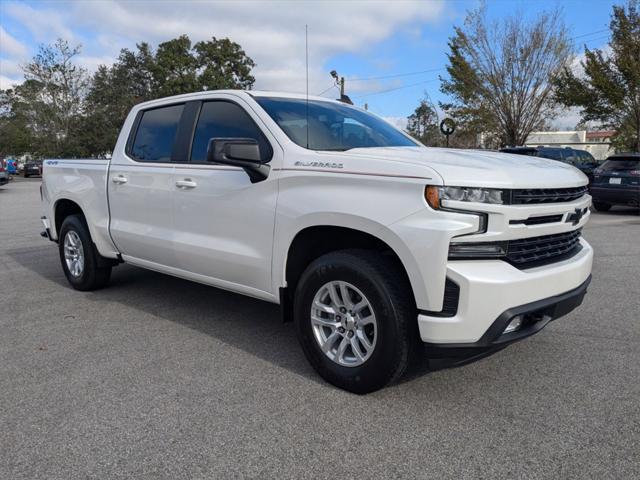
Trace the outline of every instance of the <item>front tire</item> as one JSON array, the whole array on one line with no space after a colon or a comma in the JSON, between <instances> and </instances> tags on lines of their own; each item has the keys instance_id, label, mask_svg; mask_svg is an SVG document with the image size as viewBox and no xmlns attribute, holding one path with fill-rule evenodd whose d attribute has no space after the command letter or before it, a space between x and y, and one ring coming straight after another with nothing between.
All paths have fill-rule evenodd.
<instances>
[{"instance_id":1,"label":"front tire","mask_svg":"<svg viewBox=\"0 0 640 480\"><path fill-rule=\"evenodd\" d=\"M605 212L610 210L612 206L612 205L607 203L595 201L593 203L594 208L598 211Z\"/></svg>"},{"instance_id":2,"label":"front tire","mask_svg":"<svg viewBox=\"0 0 640 480\"><path fill-rule=\"evenodd\" d=\"M59 251L62 268L69 283L75 290L88 291L102 288L108 283L111 272L111 266L101 265L102 260L93 243L84 217L80 215L70 215L63 221L59 235Z\"/></svg>"},{"instance_id":3,"label":"front tire","mask_svg":"<svg viewBox=\"0 0 640 480\"><path fill-rule=\"evenodd\" d=\"M316 371L328 382L338 387L354 393L362 394L375 391L399 379L405 371L419 342L417 327L417 311L405 273L395 261L383 253L365 250L344 250L323 255L308 266L297 285L294 303L294 312L297 335L306 357Z\"/></svg>"}]
</instances>

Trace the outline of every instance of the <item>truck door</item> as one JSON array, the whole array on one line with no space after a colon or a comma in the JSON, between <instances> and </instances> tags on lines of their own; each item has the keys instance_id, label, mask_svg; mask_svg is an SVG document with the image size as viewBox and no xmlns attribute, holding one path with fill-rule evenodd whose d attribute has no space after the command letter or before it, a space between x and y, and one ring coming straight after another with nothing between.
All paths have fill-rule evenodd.
<instances>
[{"instance_id":1,"label":"truck door","mask_svg":"<svg viewBox=\"0 0 640 480\"><path fill-rule=\"evenodd\" d=\"M111 221L110 230L114 242L125 259L134 262L140 260L160 265L175 266L175 257L173 247L174 235L173 212L173 194L175 188L173 182L174 164L172 163L180 121L185 105L175 104L141 111L136 118L124 152L115 152L110 165L108 180L108 192Z\"/></svg>"},{"instance_id":2,"label":"truck door","mask_svg":"<svg viewBox=\"0 0 640 480\"><path fill-rule=\"evenodd\" d=\"M174 199L175 243L179 267L189 272L208 277L211 283L263 297L260 292L271 292L271 262L277 188L273 173L265 180L253 184L241 168L206 163L207 146L211 138L252 138L258 142L262 156L272 164L281 162L282 150L254 113L238 99L222 97L218 100L202 102L193 133L193 140L188 164L176 164L174 173L175 195Z\"/></svg>"}]
</instances>

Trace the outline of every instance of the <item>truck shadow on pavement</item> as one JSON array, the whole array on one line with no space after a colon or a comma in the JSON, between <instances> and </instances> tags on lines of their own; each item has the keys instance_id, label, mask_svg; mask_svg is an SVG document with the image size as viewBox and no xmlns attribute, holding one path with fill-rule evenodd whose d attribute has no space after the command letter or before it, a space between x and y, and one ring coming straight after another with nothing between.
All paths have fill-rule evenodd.
<instances>
[{"instance_id":1,"label":"truck shadow on pavement","mask_svg":"<svg viewBox=\"0 0 640 480\"><path fill-rule=\"evenodd\" d=\"M75 292L68 284L59 264L57 249L52 245L7 250L8 256L27 269L65 289L60 294L78 295L83 303L87 301L108 304L117 303L123 306L122 321L128 321L136 311L176 323L209 335L224 343L318 383L325 383L313 370L306 360L298 344L293 324L282 322L278 305L163 274L124 264L113 269L110 283L106 288L92 292ZM411 381L434 371L453 367L469 363L444 359L428 361L425 356L413 364L400 383ZM94 318L93 321L99 322L101 318Z\"/></svg>"}]
</instances>

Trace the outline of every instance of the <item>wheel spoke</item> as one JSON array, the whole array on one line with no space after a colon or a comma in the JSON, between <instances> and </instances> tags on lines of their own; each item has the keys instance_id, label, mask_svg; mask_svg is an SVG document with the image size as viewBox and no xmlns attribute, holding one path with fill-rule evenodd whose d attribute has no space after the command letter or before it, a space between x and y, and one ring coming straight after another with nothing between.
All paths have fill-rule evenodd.
<instances>
[{"instance_id":1,"label":"wheel spoke","mask_svg":"<svg viewBox=\"0 0 640 480\"><path fill-rule=\"evenodd\" d=\"M348 338L344 337L343 336L342 340L339 345L336 354L336 361L341 362L344 360L344 354L349 344Z\"/></svg>"},{"instance_id":2,"label":"wheel spoke","mask_svg":"<svg viewBox=\"0 0 640 480\"><path fill-rule=\"evenodd\" d=\"M360 347L359 342L356 337L352 337L350 341L351 347L354 354L360 361L364 360L366 354L362 351Z\"/></svg>"},{"instance_id":3,"label":"wheel spoke","mask_svg":"<svg viewBox=\"0 0 640 480\"><path fill-rule=\"evenodd\" d=\"M331 298L332 306L337 307L338 307L343 304L342 303L337 293L336 286L334 283L330 283L327 287L330 298Z\"/></svg>"},{"instance_id":4,"label":"wheel spoke","mask_svg":"<svg viewBox=\"0 0 640 480\"><path fill-rule=\"evenodd\" d=\"M350 297L349 291L347 286L344 282L340 282L339 286L343 302L343 305L350 311L353 307L353 303Z\"/></svg>"},{"instance_id":5,"label":"wheel spoke","mask_svg":"<svg viewBox=\"0 0 640 480\"><path fill-rule=\"evenodd\" d=\"M352 309L354 313L354 314L358 314L365 308L369 305L369 304L366 299L363 298L362 300L354 305Z\"/></svg>"},{"instance_id":6,"label":"wheel spoke","mask_svg":"<svg viewBox=\"0 0 640 480\"><path fill-rule=\"evenodd\" d=\"M337 339L341 337L340 332L339 334L337 330L334 330L329 336L326 341L322 346L322 350L325 354L329 352L331 350Z\"/></svg>"},{"instance_id":7,"label":"wheel spoke","mask_svg":"<svg viewBox=\"0 0 640 480\"><path fill-rule=\"evenodd\" d=\"M362 330L358 330L356 335L360 342L367 352L372 349L373 345L372 344Z\"/></svg>"},{"instance_id":8,"label":"wheel spoke","mask_svg":"<svg viewBox=\"0 0 640 480\"><path fill-rule=\"evenodd\" d=\"M333 315L337 312L336 311L332 306L324 304L317 300L315 301L314 302L314 306L318 309L326 313Z\"/></svg>"},{"instance_id":9,"label":"wheel spoke","mask_svg":"<svg viewBox=\"0 0 640 480\"><path fill-rule=\"evenodd\" d=\"M371 324L375 322L375 317L372 313L372 315L368 315L367 317L361 318L359 319L358 323L361 325L367 325Z\"/></svg>"},{"instance_id":10,"label":"wheel spoke","mask_svg":"<svg viewBox=\"0 0 640 480\"><path fill-rule=\"evenodd\" d=\"M331 319L325 319L320 317L316 315L312 315L311 320L313 324L321 326L330 328L333 330L339 327L340 323L335 321Z\"/></svg>"}]
</instances>

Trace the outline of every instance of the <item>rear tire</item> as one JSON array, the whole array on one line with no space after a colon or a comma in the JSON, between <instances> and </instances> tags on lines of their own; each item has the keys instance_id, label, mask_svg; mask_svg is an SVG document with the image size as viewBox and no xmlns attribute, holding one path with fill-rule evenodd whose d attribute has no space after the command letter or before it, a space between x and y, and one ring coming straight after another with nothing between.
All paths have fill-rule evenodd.
<instances>
[{"instance_id":1,"label":"rear tire","mask_svg":"<svg viewBox=\"0 0 640 480\"><path fill-rule=\"evenodd\" d=\"M62 268L69 283L75 290L86 291L95 290L103 287L109 282L112 266L103 264L109 261L101 257L94 246L84 217L80 215L71 215L65 218L59 233L59 251Z\"/></svg>"},{"instance_id":2,"label":"rear tire","mask_svg":"<svg viewBox=\"0 0 640 480\"><path fill-rule=\"evenodd\" d=\"M333 385L353 393L364 394L380 389L400 378L405 371L419 344L417 321L417 312L409 283L403 270L394 260L379 252L364 250L344 250L323 255L308 266L297 285L294 302L294 319L298 338L307 359L320 376ZM348 299L346 303L343 298L345 294L339 286L345 286ZM329 286L334 285L333 296L329 293ZM361 310L364 300L370 305ZM326 311L343 312L334 314ZM330 345L332 334L335 338ZM368 338L360 340L364 334ZM375 333L372 325L375 321ZM339 316L342 322L336 321Z\"/></svg>"},{"instance_id":3,"label":"rear tire","mask_svg":"<svg viewBox=\"0 0 640 480\"><path fill-rule=\"evenodd\" d=\"M610 210L612 206L612 205L607 203L595 201L593 203L594 208L598 211L605 212Z\"/></svg>"}]
</instances>

